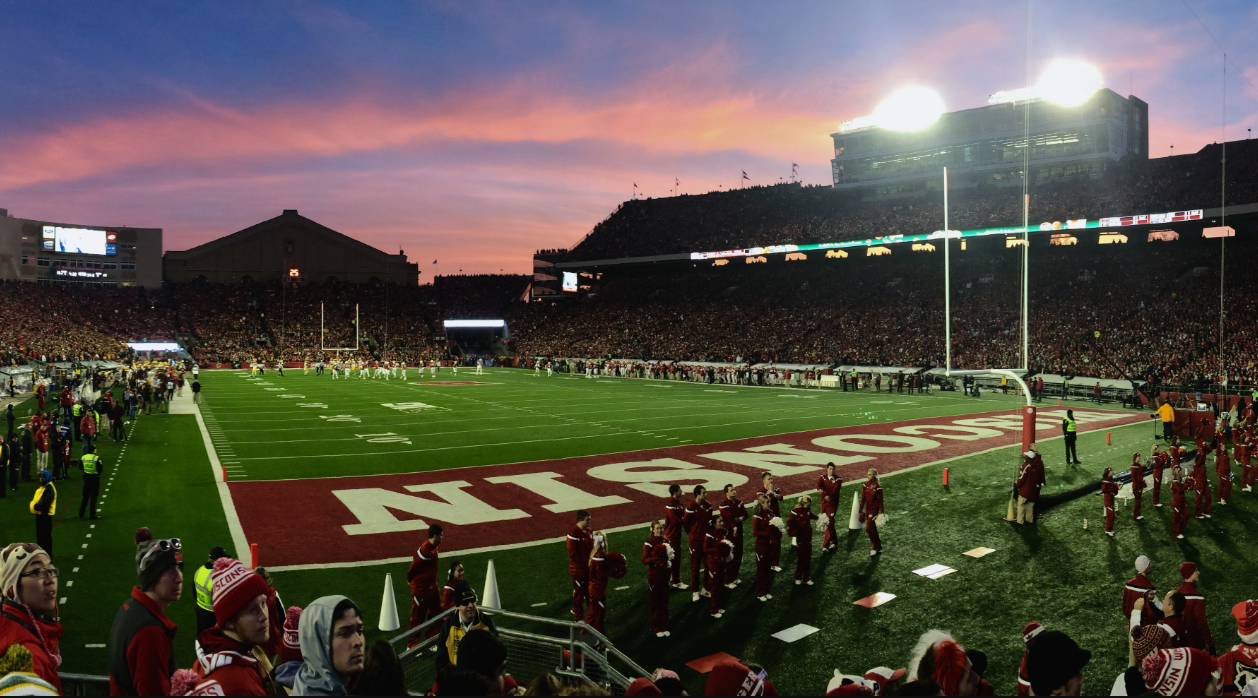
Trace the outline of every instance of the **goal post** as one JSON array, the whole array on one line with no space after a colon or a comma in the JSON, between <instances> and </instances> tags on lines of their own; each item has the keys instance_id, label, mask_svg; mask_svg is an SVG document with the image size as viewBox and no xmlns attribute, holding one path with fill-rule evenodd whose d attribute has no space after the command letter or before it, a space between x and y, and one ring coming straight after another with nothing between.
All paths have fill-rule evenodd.
<instances>
[{"instance_id":1,"label":"goal post","mask_svg":"<svg viewBox=\"0 0 1258 698\"><path fill-rule=\"evenodd\" d=\"M355 303L355 345L351 347L326 347L325 342L325 314L324 303L320 302L320 344L321 351L358 351L360 343L360 328L359 305Z\"/></svg>"},{"instance_id":2,"label":"goal post","mask_svg":"<svg viewBox=\"0 0 1258 698\"><path fill-rule=\"evenodd\" d=\"M949 373L950 376L970 376L974 377L989 376L996 376L1012 380L1021 388L1027 404L1019 408L1022 418L1022 449L1019 453L1025 453L1035 440L1036 424L1036 411L1028 384L1023 379L1025 371L1018 369L984 369L980 370L954 370Z\"/></svg>"}]
</instances>

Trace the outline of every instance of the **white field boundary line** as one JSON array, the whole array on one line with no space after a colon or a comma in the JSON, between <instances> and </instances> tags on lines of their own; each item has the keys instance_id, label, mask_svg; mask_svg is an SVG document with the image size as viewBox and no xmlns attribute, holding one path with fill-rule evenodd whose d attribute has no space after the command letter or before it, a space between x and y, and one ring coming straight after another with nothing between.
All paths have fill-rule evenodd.
<instances>
[{"instance_id":1,"label":"white field boundary line","mask_svg":"<svg viewBox=\"0 0 1258 698\"><path fill-rule=\"evenodd\" d=\"M222 481L224 471L203 418L199 404L194 404L196 421L211 465L212 473L216 485L236 554L241 557L246 554L249 548L247 540L245 536L227 483Z\"/></svg>"},{"instance_id":2,"label":"white field boundary line","mask_svg":"<svg viewBox=\"0 0 1258 698\"><path fill-rule=\"evenodd\" d=\"M402 563L411 561L412 557L396 557L365 561L317 564L304 564L270 567L266 568L272 572L343 568L353 568ZM467 555L517 549L562 542L566 537L558 537L526 542L457 550L441 551L443 555ZM1021 443L1017 442L972 453L947 458L879 475L883 479L967 458L983 455L1006 448L1021 447ZM648 524L646 523L603 529L607 533L635 530L645 530ZM786 495L783 500L796 499L804 495L817 494L816 488ZM1104 428L1111 430L1138 425L1148 425L1144 420ZM1060 435L1041 439L1037 438L1037 443L1064 439L1064 435ZM844 481L845 485L855 486L863 484L867 479ZM1084 434L1102 431L1102 429L1095 429ZM470 466L474 467L493 467L491 466Z\"/></svg>"}]
</instances>

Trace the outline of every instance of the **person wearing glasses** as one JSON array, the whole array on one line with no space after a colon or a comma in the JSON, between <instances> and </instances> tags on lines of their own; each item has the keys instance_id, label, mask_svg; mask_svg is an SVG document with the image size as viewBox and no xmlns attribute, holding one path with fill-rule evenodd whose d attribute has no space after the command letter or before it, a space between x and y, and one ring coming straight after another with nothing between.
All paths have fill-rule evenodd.
<instances>
[{"instance_id":1,"label":"person wearing glasses","mask_svg":"<svg viewBox=\"0 0 1258 698\"><path fill-rule=\"evenodd\" d=\"M0 609L0 656L14 645L21 645L30 651L33 664L33 672L61 693L61 686L57 669L60 663L59 642L64 629L58 622L57 613L58 570L52 564L49 554L36 545L28 543L13 543L0 552L0 589L3 599Z\"/></svg>"},{"instance_id":2,"label":"person wearing glasses","mask_svg":"<svg viewBox=\"0 0 1258 698\"><path fill-rule=\"evenodd\" d=\"M183 579L182 570L181 544L179 538L155 539L147 526L136 530L136 563L138 582L117 613L110 632L109 645L110 694L116 696L170 695L170 678L176 669L172 646L177 626L166 614L167 608L181 597Z\"/></svg>"},{"instance_id":3,"label":"person wearing glasses","mask_svg":"<svg viewBox=\"0 0 1258 698\"><path fill-rule=\"evenodd\" d=\"M435 663L439 678L442 670L449 666L457 664L458 649L463 637L473 629L485 629L496 635L497 631L492 619L482 614L477 607L477 599L474 590L465 582L460 582L456 592L457 612L446 616L439 633Z\"/></svg>"}]
</instances>

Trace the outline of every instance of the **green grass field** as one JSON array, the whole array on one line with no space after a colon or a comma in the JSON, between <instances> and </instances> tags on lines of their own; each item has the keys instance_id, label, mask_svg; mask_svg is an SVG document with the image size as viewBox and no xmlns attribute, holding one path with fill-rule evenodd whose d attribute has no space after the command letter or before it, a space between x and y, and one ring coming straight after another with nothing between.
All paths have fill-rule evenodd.
<instances>
[{"instance_id":1,"label":"green grass field","mask_svg":"<svg viewBox=\"0 0 1258 698\"><path fill-rule=\"evenodd\" d=\"M1051 508L1034 528L1002 522L1018 455L1012 446L951 461L951 485L941 486L942 463L892 475L883 480L891 523L883 532L885 555L871 559L864 532L852 532L834 555L814 555L814 587L792 585L793 554L786 550L770 603L761 604L752 595L754 556L748 555L725 617L715 621L683 591L672 595L672 638L658 639L648 632L644 568L635 562L645 531L613 533L610 543L630 559L629 590L609 592L608 632L617 645L649 670L660 665L678 670L691 694L701 694L705 678L682 665L719 650L764 666L783 694L821 693L835 667L854 674L879 665L903 666L919 633L930 628L951 629L965 645L989 653L988 677L1000 694L1012 694L1022 647L1019 631L1031 619L1065 630L1094 655L1084 692L1105 691L1127 662L1120 607L1122 585L1140 553L1154 560L1153 580L1163 592L1179 584L1177 566L1186 559L1199 563L1210 619L1219 648L1236 642L1229 606L1254 594L1241 550L1254 509L1253 496L1234 490L1231 503L1204 524L1194 519L1183 542L1171 538L1169 491L1160 510L1145 502L1145 520L1137 524L1121 506L1115 540L1102 533L1100 499L1090 494ZM976 400L950 393L912 396L556 377L536 379L526 371L490 370L481 386L418 386L398 381L329 380L290 371L283 379L268 373L262 385L244 380L240 372L204 372L206 420L214 426L214 444L234 480L266 480L413 472L599 454L794 432L827 427L1017 409L1016 398L992 395ZM62 575L65 671L104 674L107 668L106 642L113 615L135 581L133 533L137 525L183 540L190 568L214 545L235 547L200 431L194 415L156 414L139 418L126 445L101 441L107 469L101 520L92 523L77 519L79 475L60 489L54 556ZM489 559L495 562L504 608L564 619L570 602L564 545L557 542L459 556L479 591ZM286 603L304 605L322 594L344 593L357 601L375 628L385 572L392 572L402 623L409 609L403 563L277 572L274 579ZM1083 434L1078 447L1084 466L1066 467L1060 440L1044 442L1049 495L1095 482L1104 467L1125 468L1133 451L1147 452L1153 442L1149 423L1122 427ZM6 541L34 539L34 526L26 507L34 488L26 483L0 505ZM179 666L191 665L195 606L189 568L184 598L170 613L181 627L176 649ZM769 635L800 622L821 630L789 646ZM959 570L936 581L916 576L911 571L938 562ZM851 602L880 590L898 597L871 611ZM439 409L402 412L382 405L419 401ZM997 551L976 561L960 554L981 545ZM370 442L359 435L392 434L394 442ZM331 421L347 414L358 422Z\"/></svg>"}]
</instances>

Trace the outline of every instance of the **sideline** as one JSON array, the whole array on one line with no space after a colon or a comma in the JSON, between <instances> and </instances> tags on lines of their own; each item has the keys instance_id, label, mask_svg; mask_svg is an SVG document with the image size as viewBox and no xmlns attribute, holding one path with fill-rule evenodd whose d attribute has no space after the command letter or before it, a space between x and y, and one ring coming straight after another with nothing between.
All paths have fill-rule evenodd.
<instances>
[{"instance_id":1,"label":"sideline","mask_svg":"<svg viewBox=\"0 0 1258 698\"><path fill-rule=\"evenodd\" d=\"M193 402L190 388L183 396L178 396L171 401L171 414L194 414L210 463L213 477L215 482L231 537L237 559L248 559L249 545L244 533L227 483L223 481L224 469L220 461L200 409L200 405Z\"/></svg>"},{"instance_id":2,"label":"sideline","mask_svg":"<svg viewBox=\"0 0 1258 698\"><path fill-rule=\"evenodd\" d=\"M276 572L365 567L406 563L411 561L412 557L395 557L382 559L348 562L309 564L303 564L267 567L269 571ZM517 549L562 542L565 537L557 537L531 541L491 546L442 551L443 555L468 555ZM1015 442L963 455L951 457L878 475L883 479L963 459L982 455L1009 448L1021 448L1020 440ZM648 524L644 523L602 529L609 534L635 530L644 530ZM1147 421L1136 421L1129 423L1103 427L1083 433L1098 432L1104 430L1112 430L1139 425L1148 426ZM809 489L784 496L783 501L797 499L804 495L817 494L817 489ZM1063 434L1036 440L1040 443L1064 439ZM862 484L867 480L863 478L858 480L844 481L844 485L857 486Z\"/></svg>"}]
</instances>

